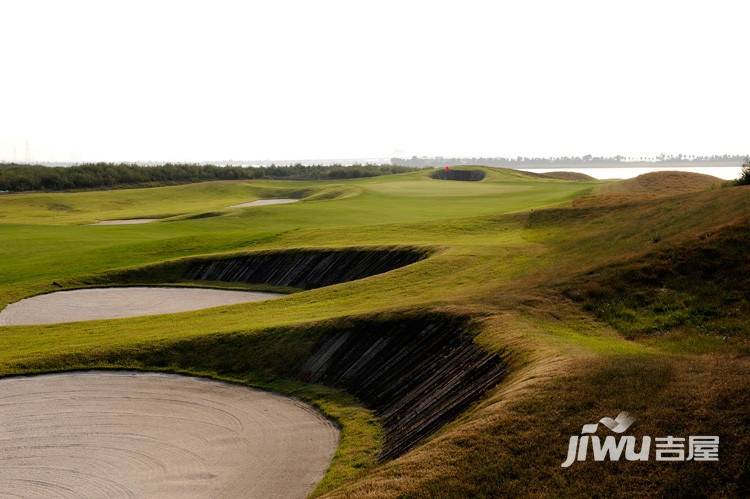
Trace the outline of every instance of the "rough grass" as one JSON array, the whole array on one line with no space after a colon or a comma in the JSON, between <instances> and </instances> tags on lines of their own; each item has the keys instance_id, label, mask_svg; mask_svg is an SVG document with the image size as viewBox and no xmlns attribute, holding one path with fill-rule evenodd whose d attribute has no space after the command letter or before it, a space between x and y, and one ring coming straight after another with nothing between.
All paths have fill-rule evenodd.
<instances>
[{"instance_id":1,"label":"rough grass","mask_svg":"<svg viewBox=\"0 0 750 499\"><path fill-rule=\"evenodd\" d=\"M576 300L584 302L585 308L611 324L628 337L661 334L679 329L684 332L719 336L722 342L731 341L747 345L750 340L750 323L747 319L750 314L750 224L746 221L715 232L706 232L698 238L679 245L651 253L619 265L607 267L588 274L575 282L567 290L567 294Z\"/></svg>"},{"instance_id":2,"label":"rough grass","mask_svg":"<svg viewBox=\"0 0 750 499\"><path fill-rule=\"evenodd\" d=\"M540 173L529 171L525 171L524 173L530 176L538 178L546 178L562 180L589 181L596 181L595 177L582 173L577 172L563 171L554 171L550 172Z\"/></svg>"},{"instance_id":3,"label":"rough grass","mask_svg":"<svg viewBox=\"0 0 750 499\"><path fill-rule=\"evenodd\" d=\"M602 188L602 191L611 193L632 194L670 195L705 190L723 183L722 179L709 175L689 172L669 171L661 171L643 174L634 178L610 184Z\"/></svg>"},{"instance_id":4,"label":"rough grass","mask_svg":"<svg viewBox=\"0 0 750 499\"><path fill-rule=\"evenodd\" d=\"M191 255L280 248L406 245L432 249L432 257L413 265L357 281L291 294L283 299L160 316L70 324L0 327L0 374L92 366L156 368L224 377L300 395L353 430L352 441L344 439L331 469L318 491L340 496L402 497L599 496L701 495L718 497L747 496L748 411L747 357L742 345L729 342L716 349L723 325L713 319L702 322L704 329L676 326L674 318L690 312L705 299L733 299L730 290L741 290L743 272L731 273L727 263L747 264L740 251L723 252L714 277L706 280L690 261L707 257L702 247L725 251L724 236L747 224L750 188L743 187L685 192L668 197L629 195L627 202L607 203L600 198L570 206L603 183L536 178L504 169L488 169L482 182L444 182L431 179L428 171L335 183L299 183L290 194L289 183L249 182L189 185L176 197L170 187L103 192L2 196L0 204L0 260L0 305L34 294L101 279L111 284L117 272ZM406 310L468 315L483 323L476 341L485 348L500 352L513 369L507 381L423 445L392 461L376 464L379 431L369 412L343 393L290 381L288 368L310 348L319 324L338 323L353 315L397 316ZM560 467L568 437L586 423L629 409L639 419L634 431L659 435L722 432L721 465L584 466L564 472ZM562 294L578 282L580 295L587 297L586 282L622 283L626 275L634 278L616 297L634 314L634 324L661 324L663 334L631 334L609 319ZM76 225L100 218L146 217L161 213L179 215L184 219L139 226L96 227ZM316 196L321 198L284 206L222 211L221 207L258 197ZM656 309L655 287L646 277L667 271L671 308ZM137 193L139 201L116 198ZM195 217L206 212L220 212L214 217Z\"/></svg>"},{"instance_id":5,"label":"rough grass","mask_svg":"<svg viewBox=\"0 0 750 499\"><path fill-rule=\"evenodd\" d=\"M602 361L589 359L574 373L568 373L516 396L501 389L489 397L485 405L420 449L375 471L365 479L334 492L331 497L432 497L451 498L476 497L746 497L750 489L746 453L750 440L747 421L748 385L745 374L749 364L740 361L720 362L716 358L700 359L619 356ZM583 424L598 421L604 414L613 417L624 409L637 417L631 434L658 436L707 434L720 436L720 462L711 463L593 462L576 463L569 469L561 468L569 436L579 433Z\"/></svg>"}]
</instances>

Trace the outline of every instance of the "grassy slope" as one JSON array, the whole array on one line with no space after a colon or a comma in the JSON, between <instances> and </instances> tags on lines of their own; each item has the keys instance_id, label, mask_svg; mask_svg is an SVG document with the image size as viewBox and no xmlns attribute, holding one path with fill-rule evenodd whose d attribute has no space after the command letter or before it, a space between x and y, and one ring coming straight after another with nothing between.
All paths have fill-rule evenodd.
<instances>
[{"instance_id":1,"label":"grassy slope","mask_svg":"<svg viewBox=\"0 0 750 499\"><path fill-rule=\"evenodd\" d=\"M673 195L679 193L696 192L719 186L726 182L719 178L709 175L689 172L669 171L659 171L644 174L628 180L607 185L602 190L609 193L618 194L640 194L663 195Z\"/></svg>"},{"instance_id":2,"label":"grassy slope","mask_svg":"<svg viewBox=\"0 0 750 499\"><path fill-rule=\"evenodd\" d=\"M262 369L263 359L231 377L294 394L316 403L340 419L349 432L320 491L331 490L354 476L338 493L365 495L418 495L575 494L594 484L601 495L627 492L617 479L624 470L598 467L574 476L559 471L567 438L580 424L625 410L635 411L644 428L660 432L685 429L679 411L701 424L699 431L719 431L722 417L745 417L735 404L746 402L745 359L700 341L696 356L667 336L653 341L627 341L606 325L592 319L559 291L586 272L674 245L716 228L717 220L736 225L750 206L750 190L739 188L688 194L666 199L539 211L588 193L596 183L538 179L509 171L491 170L483 182L449 182L429 179L424 172L339 183L300 183L292 188L308 196L344 189L348 196L283 206L229 211L217 217L138 226L96 227L72 225L100 218L126 218L213 210L273 191L288 197L290 183L268 182L180 185L186 199L195 188L196 204L182 204L169 193L174 187L113 192L44 195L47 208L39 207L38 194L0 197L0 236L13 244L0 246L0 303L52 289L52 280L71 281L96 273L198 253L282 247L404 244L437 246L441 250L432 258L381 276L291 295L281 300L165 316L59 325L0 328L0 369L4 374L32 369L60 369L106 361L108 365L128 366L134 352L168 351L171 342L203 337L210 342L231 332L264 343L272 330L299 331L293 326L356 314L437 308L471 313L484 318L479 343L505 352L515 373L482 403L423 446L394 461L376 467L373 458L378 436L371 428L371 416L336 390L290 385L279 368ZM638 482L649 485L643 492L662 493L682 479L725 495L736 494L746 477L731 460L747 450L746 424L736 424L739 434L722 448L725 470L717 479L701 480L706 468L690 467L663 477L663 470L651 467L627 469ZM142 197L138 205L124 203L101 216L89 196L130 195ZM680 397L691 392L708 394L680 407ZM215 368L196 365L190 370L217 375ZM724 397L720 411L709 411L718 395ZM284 345L306 348L292 334ZM549 425L558 418L565 424L555 430ZM72 211L57 211L56 203L72 207ZM710 392L717 382L725 388Z\"/></svg>"},{"instance_id":3,"label":"grassy slope","mask_svg":"<svg viewBox=\"0 0 750 499\"><path fill-rule=\"evenodd\" d=\"M568 293L572 298L583 303L587 309L611 324L628 337L657 336L667 332L684 331L690 338L696 333L704 333L715 341L730 342L742 347L750 337L750 323L746 320L750 312L750 259L747 252L750 247L750 225L745 224L707 232L695 239L676 246L658 250L615 266L608 266L582 276L569 288Z\"/></svg>"}]
</instances>

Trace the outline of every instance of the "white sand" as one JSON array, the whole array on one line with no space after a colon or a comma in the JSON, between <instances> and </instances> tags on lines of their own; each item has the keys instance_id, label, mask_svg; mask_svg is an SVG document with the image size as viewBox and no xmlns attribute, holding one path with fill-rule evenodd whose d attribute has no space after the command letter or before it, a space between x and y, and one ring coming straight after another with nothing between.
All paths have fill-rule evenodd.
<instances>
[{"instance_id":1,"label":"white sand","mask_svg":"<svg viewBox=\"0 0 750 499\"><path fill-rule=\"evenodd\" d=\"M254 292L181 287L120 287L118 288L94 288L56 292L32 297L10 304L0 312L0 325L45 324L172 313L239 303L262 301L285 296L277 293Z\"/></svg>"},{"instance_id":2,"label":"white sand","mask_svg":"<svg viewBox=\"0 0 750 499\"><path fill-rule=\"evenodd\" d=\"M243 203L235 205L229 206L229 208L239 208L252 207L274 205L295 203L299 201L299 199L278 198L276 199L260 199L255 201Z\"/></svg>"},{"instance_id":3,"label":"white sand","mask_svg":"<svg viewBox=\"0 0 750 499\"><path fill-rule=\"evenodd\" d=\"M307 405L285 397L244 387L184 376L147 373L86 372L0 379L0 495L9 497L112 498L126 497L173 498L241 497L254 498L304 498L322 477L337 447L338 431L332 424Z\"/></svg>"},{"instance_id":4,"label":"white sand","mask_svg":"<svg viewBox=\"0 0 750 499\"><path fill-rule=\"evenodd\" d=\"M154 222L158 221L160 219L146 218L139 219L133 219L111 220L105 220L94 223L88 225L121 225L142 224Z\"/></svg>"}]
</instances>

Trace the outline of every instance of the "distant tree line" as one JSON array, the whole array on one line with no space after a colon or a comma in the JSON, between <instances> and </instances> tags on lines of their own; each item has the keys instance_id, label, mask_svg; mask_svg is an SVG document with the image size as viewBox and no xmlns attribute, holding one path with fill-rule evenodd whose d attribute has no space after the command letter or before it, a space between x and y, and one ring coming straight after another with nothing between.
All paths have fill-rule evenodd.
<instances>
[{"instance_id":1,"label":"distant tree line","mask_svg":"<svg viewBox=\"0 0 750 499\"><path fill-rule=\"evenodd\" d=\"M128 186L184 183L217 180L266 179L306 180L311 179L349 179L407 172L414 169L407 166L364 164L346 166L338 165L304 165L278 166L274 165L257 167L223 166L196 164L168 164L153 166L105 163L85 164L66 167L5 163L0 165L0 191L18 192L25 191L52 191L97 188L112 188Z\"/></svg>"},{"instance_id":2,"label":"distant tree line","mask_svg":"<svg viewBox=\"0 0 750 499\"><path fill-rule=\"evenodd\" d=\"M629 161L649 161L678 163L682 162L689 163L712 162L735 162L740 163L743 159L743 155L688 155L680 154L674 155L661 154L653 156L638 158L632 158L620 155L610 157L587 155L582 156L536 157L530 157L520 156L512 158L508 157L474 157L470 158L452 157L433 157L391 158L391 164L419 168L434 166L457 165L512 166L520 167L533 165L539 167L547 165L553 167L557 165L583 164L593 166L600 165L609 165L613 163L622 163L625 167Z\"/></svg>"}]
</instances>

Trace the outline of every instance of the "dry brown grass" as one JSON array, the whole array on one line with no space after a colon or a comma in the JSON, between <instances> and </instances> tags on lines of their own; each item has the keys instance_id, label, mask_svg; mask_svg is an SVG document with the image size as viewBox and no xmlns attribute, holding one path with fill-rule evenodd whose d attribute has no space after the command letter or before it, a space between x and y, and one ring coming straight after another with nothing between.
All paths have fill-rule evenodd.
<instances>
[{"instance_id":1,"label":"dry brown grass","mask_svg":"<svg viewBox=\"0 0 750 499\"><path fill-rule=\"evenodd\" d=\"M396 460L382 464L366 476L332 492L330 497L748 497L750 480L747 452L750 447L750 359L735 348L712 354L667 353L668 335L645 342L627 340L561 296L557 284L598 267L621 264L634 257L651 261L655 252L707 239L718 228L740 227L746 218L750 189L739 188L686 194L664 199L649 198L602 209L592 208L548 210L530 215L526 238L545 246L532 257L537 264L527 268L520 277L486 293L480 306L476 299L448 308L481 317L483 328L476 341L487 348L503 352L512 369L512 375L478 404L419 447ZM570 435L578 434L582 425L627 410L637 418L632 434L657 436L720 435L720 463L594 462L575 463L570 469L561 468ZM651 231L662 235L654 242Z\"/></svg>"},{"instance_id":2,"label":"dry brown grass","mask_svg":"<svg viewBox=\"0 0 750 499\"><path fill-rule=\"evenodd\" d=\"M565 171L558 171L541 173L519 170L517 170L518 172L531 177L542 178L548 178L562 180L585 181L595 181L596 179L589 175L581 173Z\"/></svg>"},{"instance_id":3,"label":"dry brown grass","mask_svg":"<svg viewBox=\"0 0 750 499\"><path fill-rule=\"evenodd\" d=\"M641 204L650 200L722 188L727 182L713 176L688 172L665 171L648 173L634 178L603 185L597 188L592 195L580 197L574 201L574 205L580 207L599 207L628 204Z\"/></svg>"},{"instance_id":4,"label":"dry brown grass","mask_svg":"<svg viewBox=\"0 0 750 499\"><path fill-rule=\"evenodd\" d=\"M746 350L750 342L750 325L747 320L750 310L750 259L747 252L750 245L750 220L745 219L737 224L642 256L617 265L604 267L583 275L566 286L565 293L627 336L656 335L678 330L704 335L711 335L723 343L730 341Z\"/></svg>"},{"instance_id":5,"label":"dry brown grass","mask_svg":"<svg viewBox=\"0 0 750 499\"><path fill-rule=\"evenodd\" d=\"M560 171L554 172L548 172L541 174L544 177L563 180L586 181L591 181L596 179L589 175L581 173L576 172Z\"/></svg>"},{"instance_id":6,"label":"dry brown grass","mask_svg":"<svg viewBox=\"0 0 750 499\"><path fill-rule=\"evenodd\" d=\"M634 178L611 184L602 187L601 191L610 193L646 195L670 195L705 190L723 183L722 179L709 175L689 172L669 171L662 171L643 174Z\"/></svg>"},{"instance_id":7,"label":"dry brown grass","mask_svg":"<svg viewBox=\"0 0 750 499\"><path fill-rule=\"evenodd\" d=\"M558 377L565 376L572 366L572 358L562 354L534 339L533 326L521 320L513 313L502 313L485 317L482 321L482 331L476 341L488 348L497 349L500 344L512 370L508 378L485 397L482 401L424 444L398 459L385 463L365 478L333 492L330 497L461 497L465 494L460 485L465 472L464 463L474 453L485 454L486 432L498 423L510 407L524 400Z\"/></svg>"},{"instance_id":8,"label":"dry brown grass","mask_svg":"<svg viewBox=\"0 0 750 499\"><path fill-rule=\"evenodd\" d=\"M665 358L649 355L624 355L605 358L549 358L520 369L512 379L494 392L480 405L426 444L397 460L383 465L365 478L334 492L331 497L671 497L746 497L750 490L746 452L750 442L747 407L750 402L747 359L699 358L677 356ZM626 409L637 417L632 434L657 436L720 435L720 463L596 462L588 461L563 470L560 465L565 458L568 436L578 433L582 425L608 415L613 416Z\"/></svg>"}]
</instances>

